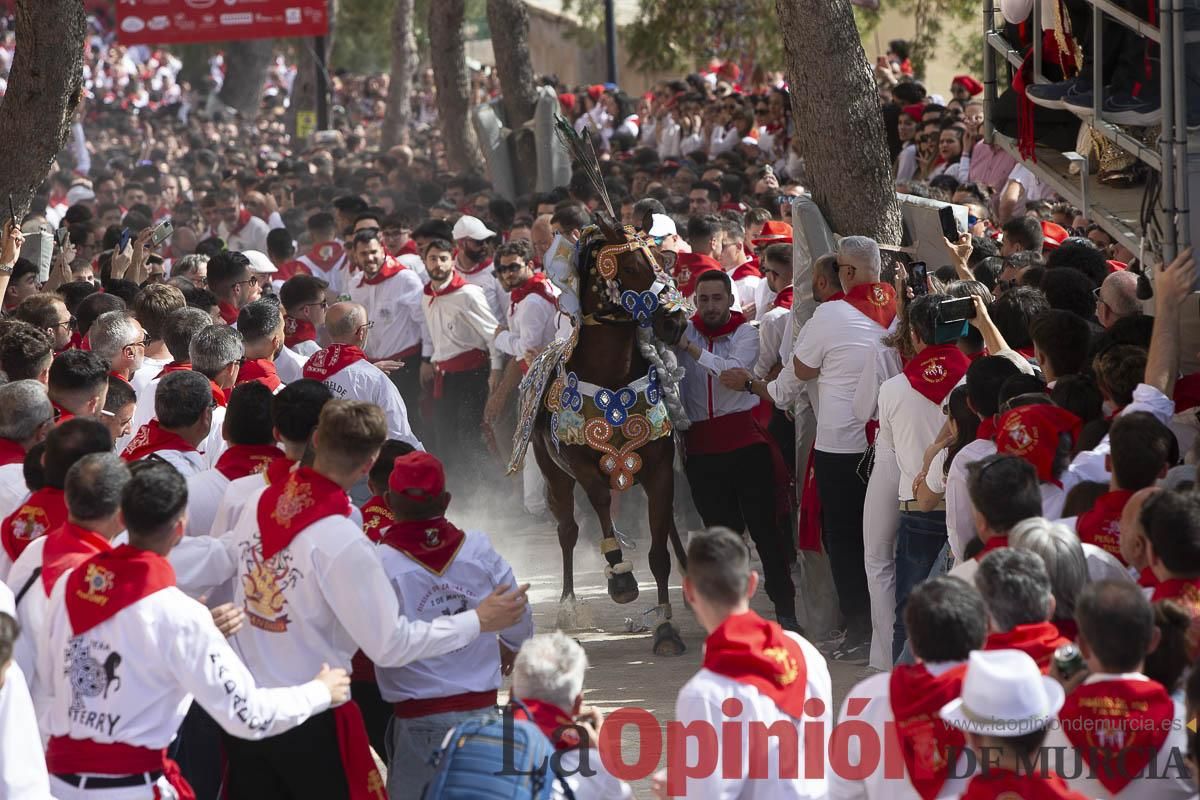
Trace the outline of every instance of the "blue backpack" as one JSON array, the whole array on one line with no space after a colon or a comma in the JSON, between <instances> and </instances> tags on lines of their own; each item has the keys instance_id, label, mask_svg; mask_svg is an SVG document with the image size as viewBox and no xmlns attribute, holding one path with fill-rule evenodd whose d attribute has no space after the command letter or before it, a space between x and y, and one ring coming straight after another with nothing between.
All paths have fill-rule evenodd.
<instances>
[{"instance_id":1,"label":"blue backpack","mask_svg":"<svg viewBox=\"0 0 1200 800\"><path fill-rule=\"evenodd\" d=\"M549 800L553 795L553 781L558 780L566 800L576 800L565 779L553 771L552 762L555 752L552 743L536 724L528 720L517 720L496 711L464 722L448 732L439 751L430 759L437 772L423 790L422 800ZM512 706L527 711L519 701L512 700Z\"/></svg>"}]
</instances>

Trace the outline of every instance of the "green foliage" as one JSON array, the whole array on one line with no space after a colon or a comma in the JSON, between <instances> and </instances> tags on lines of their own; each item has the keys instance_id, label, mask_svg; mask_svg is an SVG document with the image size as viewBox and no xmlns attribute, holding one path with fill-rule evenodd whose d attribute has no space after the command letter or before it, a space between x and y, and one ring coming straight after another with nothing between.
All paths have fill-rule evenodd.
<instances>
[{"instance_id":1,"label":"green foliage","mask_svg":"<svg viewBox=\"0 0 1200 800\"><path fill-rule=\"evenodd\" d=\"M332 67L359 73L387 71L391 58L391 29L395 0L338 0L334 49L332 60ZM466 0L464 34L467 39L486 39L491 35L486 12L486 0ZM429 42L426 30L430 3L438 0L414 0L414 27L419 51L423 61L427 61Z\"/></svg>"}]
</instances>

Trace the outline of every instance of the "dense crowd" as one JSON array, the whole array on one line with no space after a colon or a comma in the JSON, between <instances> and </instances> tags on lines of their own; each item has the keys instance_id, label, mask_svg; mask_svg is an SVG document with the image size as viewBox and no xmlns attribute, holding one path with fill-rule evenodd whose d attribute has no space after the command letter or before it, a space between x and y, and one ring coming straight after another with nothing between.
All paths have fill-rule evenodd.
<instances>
[{"instance_id":1,"label":"dense crowd","mask_svg":"<svg viewBox=\"0 0 1200 800\"><path fill-rule=\"evenodd\" d=\"M982 140L981 84L964 74L939 97L912 78L902 41L875 67L899 192L967 206L968 226L926 275L867 237L847 236L809 262L793 253L793 204L806 196L789 91L781 75L721 63L633 98L616 86L555 87L562 115L599 153L602 189L578 165L569 183L546 193L504 198L481 176L449 170L430 70L419 74L403 144L380 149L388 76L335 75L333 129L295 143L284 125L294 71L281 59L269 71L260 115L246 120L215 100L226 73L218 56L201 86L178 80L182 63L167 52L115 46L97 28L85 60L85 99L67 145L23 218L6 221L0 253L0 670L0 796L7 798L414 798L472 773L467 735L442 741L455 726L491 726L506 677L520 733L557 753L553 770L536 772L556 797L631 797L600 732L604 715L584 701L585 650L563 633L535 634L524 584L486 534L451 522L472 496L501 497L522 379L542 351L586 325L562 269L606 208L638 234L687 303L690 323L669 346L682 370L678 517L694 519L683 593L707 633L703 668L681 687L674 716L696 737L655 781L656 794L693 797L1194 797L1191 720L1200 695L1200 497L1194 492L1200 377L1181 374L1180 310L1197 278L1189 251L1167 265L1148 265L1040 183L1026 166ZM796 596L831 574L841 623L829 632L797 612ZM527 457L517 513L549 517L541 470ZM827 659L873 668L836 710ZM843 770L870 761L868 745L835 729L858 720L902 763ZM793 726L793 736L715 735L728 721ZM774 620L749 610L758 583L749 548L757 552ZM473 100L498 94L495 74L472 73Z\"/></svg>"}]
</instances>

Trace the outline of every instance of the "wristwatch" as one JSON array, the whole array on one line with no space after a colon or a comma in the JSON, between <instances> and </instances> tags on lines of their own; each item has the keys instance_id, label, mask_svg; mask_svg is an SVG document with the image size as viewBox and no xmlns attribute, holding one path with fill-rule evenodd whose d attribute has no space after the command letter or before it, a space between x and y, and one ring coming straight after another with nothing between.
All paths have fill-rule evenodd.
<instances>
[{"instance_id":1,"label":"wristwatch","mask_svg":"<svg viewBox=\"0 0 1200 800\"><path fill-rule=\"evenodd\" d=\"M753 379L751 378L746 381L744 385L744 390L749 393L753 393Z\"/></svg>"},{"instance_id":2,"label":"wristwatch","mask_svg":"<svg viewBox=\"0 0 1200 800\"><path fill-rule=\"evenodd\" d=\"M15 262L10 264L0 264L0 275L9 275L12 273L15 266Z\"/></svg>"}]
</instances>

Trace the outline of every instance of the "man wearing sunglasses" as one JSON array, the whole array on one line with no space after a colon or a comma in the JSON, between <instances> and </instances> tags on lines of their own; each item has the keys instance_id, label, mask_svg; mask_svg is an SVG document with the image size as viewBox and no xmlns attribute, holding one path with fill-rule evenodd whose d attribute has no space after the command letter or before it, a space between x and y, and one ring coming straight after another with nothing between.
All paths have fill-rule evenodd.
<instances>
[{"instance_id":1,"label":"man wearing sunglasses","mask_svg":"<svg viewBox=\"0 0 1200 800\"><path fill-rule=\"evenodd\" d=\"M17 307L15 315L18 320L26 322L50 336L55 354L61 352L70 346L71 337L76 327L75 318L71 315L62 299L53 294L37 294L27 298Z\"/></svg>"},{"instance_id":2,"label":"man wearing sunglasses","mask_svg":"<svg viewBox=\"0 0 1200 800\"><path fill-rule=\"evenodd\" d=\"M252 271L250 260L241 252L233 251L225 251L214 256L208 263L208 280L209 288L218 298L221 318L228 325L235 326L240 309L261 296L258 276Z\"/></svg>"}]
</instances>

